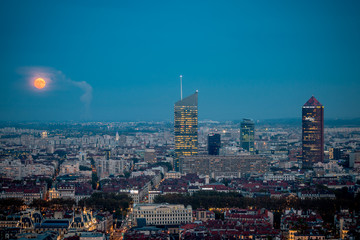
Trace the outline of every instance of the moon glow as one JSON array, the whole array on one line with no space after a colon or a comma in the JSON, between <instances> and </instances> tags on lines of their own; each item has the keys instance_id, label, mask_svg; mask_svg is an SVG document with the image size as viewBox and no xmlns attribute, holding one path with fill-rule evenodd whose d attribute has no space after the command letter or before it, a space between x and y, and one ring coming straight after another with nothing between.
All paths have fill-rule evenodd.
<instances>
[{"instance_id":1,"label":"moon glow","mask_svg":"<svg viewBox=\"0 0 360 240\"><path fill-rule=\"evenodd\" d=\"M34 80L34 87L36 87L38 89L43 89L46 85L46 81L42 78L38 78Z\"/></svg>"}]
</instances>

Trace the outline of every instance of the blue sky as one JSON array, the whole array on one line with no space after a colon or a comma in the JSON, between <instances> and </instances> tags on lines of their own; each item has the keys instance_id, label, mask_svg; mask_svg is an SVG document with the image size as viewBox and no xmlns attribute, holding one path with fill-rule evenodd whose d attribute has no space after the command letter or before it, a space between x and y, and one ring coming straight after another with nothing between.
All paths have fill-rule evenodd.
<instances>
[{"instance_id":1,"label":"blue sky","mask_svg":"<svg viewBox=\"0 0 360 240\"><path fill-rule=\"evenodd\" d=\"M199 119L232 120L244 118L263 119L300 117L302 105L313 95L324 105L326 118L349 118L360 117L360 1L76 1L0 1L0 82L0 120L167 120L173 119L173 105L180 97L179 75L183 74L183 91L185 96L199 89ZM22 72L23 68L57 72L43 91L35 90L29 83L32 74ZM93 88L88 110L81 98L85 91L73 82L85 82Z\"/></svg>"}]
</instances>

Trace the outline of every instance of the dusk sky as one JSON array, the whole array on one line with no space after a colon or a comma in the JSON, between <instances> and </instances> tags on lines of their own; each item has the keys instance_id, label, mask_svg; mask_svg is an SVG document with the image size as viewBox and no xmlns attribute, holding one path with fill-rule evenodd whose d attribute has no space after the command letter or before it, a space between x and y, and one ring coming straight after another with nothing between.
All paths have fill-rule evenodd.
<instances>
[{"instance_id":1,"label":"dusk sky","mask_svg":"<svg viewBox=\"0 0 360 240\"><path fill-rule=\"evenodd\" d=\"M180 99L180 86L179 75L183 74L183 92L185 97L199 89L199 119L221 120L291 118L301 118L301 107L313 94L325 107L325 118L355 118L360 116L360 1L191 1L0 1L0 120L106 120L113 121L136 120L173 120L174 103ZM44 89L38 90L31 83L37 77L45 78L48 82Z\"/></svg>"}]
</instances>

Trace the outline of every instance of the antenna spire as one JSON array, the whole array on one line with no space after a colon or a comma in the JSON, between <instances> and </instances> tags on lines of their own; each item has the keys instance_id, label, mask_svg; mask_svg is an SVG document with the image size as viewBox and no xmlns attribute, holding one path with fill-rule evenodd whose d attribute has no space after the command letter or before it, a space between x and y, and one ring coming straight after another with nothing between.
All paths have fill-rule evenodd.
<instances>
[{"instance_id":1,"label":"antenna spire","mask_svg":"<svg viewBox=\"0 0 360 240\"><path fill-rule=\"evenodd\" d=\"M182 75L180 75L180 83L181 97L181 101L183 97L182 96Z\"/></svg>"}]
</instances>

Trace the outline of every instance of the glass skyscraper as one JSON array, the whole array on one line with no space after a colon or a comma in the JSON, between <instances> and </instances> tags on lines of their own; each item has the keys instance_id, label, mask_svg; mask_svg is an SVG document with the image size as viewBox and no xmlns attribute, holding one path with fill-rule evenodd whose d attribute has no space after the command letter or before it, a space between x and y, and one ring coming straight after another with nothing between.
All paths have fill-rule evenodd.
<instances>
[{"instance_id":1,"label":"glass skyscraper","mask_svg":"<svg viewBox=\"0 0 360 240\"><path fill-rule=\"evenodd\" d=\"M255 125L253 121L249 119L243 119L242 123L241 121L240 142L241 148L248 151L248 152L253 153L255 152L254 142L255 136Z\"/></svg>"},{"instance_id":2,"label":"glass skyscraper","mask_svg":"<svg viewBox=\"0 0 360 240\"><path fill-rule=\"evenodd\" d=\"M313 95L304 105L302 108L302 150L303 168L311 168L313 164L319 162L323 162L324 158L324 107Z\"/></svg>"},{"instance_id":3,"label":"glass skyscraper","mask_svg":"<svg viewBox=\"0 0 360 240\"><path fill-rule=\"evenodd\" d=\"M195 93L175 103L174 110L174 124L175 146L175 152L174 167L175 171L179 171L179 156L187 156L196 155L198 152L198 92L196 91Z\"/></svg>"},{"instance_id":4,"label":"glass skyscraper","mask_svg":"<svg viewBox=\"0 0 360 240\"><path fill-rule=\"evenodd\" d=\"M219 134L209 134L208 137L208 154L211 155L219 155L219 153L221 146L221 135Z\"/></svg>"}]
</instances>

